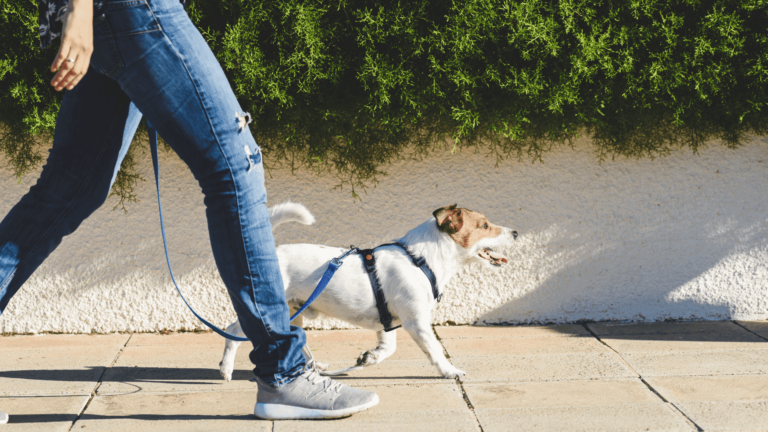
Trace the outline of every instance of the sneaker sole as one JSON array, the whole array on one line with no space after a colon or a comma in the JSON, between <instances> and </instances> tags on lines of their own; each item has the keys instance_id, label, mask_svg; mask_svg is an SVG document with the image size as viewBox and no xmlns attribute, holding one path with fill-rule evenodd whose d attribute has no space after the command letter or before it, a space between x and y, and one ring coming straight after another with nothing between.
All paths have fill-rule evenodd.
<instances>
[{"instance_id":1,"label":"sneaker sole","mask_svg":"<svg viewBox=\"0 0 768 432\"><path fill-rule=\"evenodd\" d=\"M372 407L380 402L377 394L374 399L368 403L340 410L324 410L299 407L287 405L258 403L254 407L254 416L268 420L287 420L310 419L329 419L345 417Z\"/></svg>"}]
</instances>

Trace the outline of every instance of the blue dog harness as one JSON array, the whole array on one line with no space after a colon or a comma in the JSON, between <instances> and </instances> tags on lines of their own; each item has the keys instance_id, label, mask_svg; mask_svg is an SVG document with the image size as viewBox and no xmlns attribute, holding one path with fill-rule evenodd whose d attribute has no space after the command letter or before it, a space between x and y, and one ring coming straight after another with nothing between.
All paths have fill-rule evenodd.
<instances>
[{"instance_id":1,"label":"blue dog harness","mask_svg":"<svg viewBox=\"0 0 768 432\"><path fill-rule=\"evenodd\" d=\"M419 267L429 279L435 299L439 302L442 297L437 286L436 278L423 257L416 257L402 243L391 243L378 246L372 249L361 250L353 246L346 252L340 256L331 260L318 285L299 310L290 317L291 322L312 304L327 286L335 273L343 263L342 259L354 252L363 255L363 262L370 279L380 317L381 322L387 332L400 327L391 327L392 316L387 307L387 303L375 272L375 264L374 251L380 247L391 246L397 246L403 249L415 265ZM167 264L174 285L182 300L192 313L196 317L214 332L227 339L242 342L250 340L230 334L214 325L196 313L184 297L175 279L170 262L162 210L159 185L159 180L157 132L153 126L148 123L150 147L156 184L160 223Z\"/></svg>"},{"instance_id":2,"label":"blue dog harness","mask_svg":"<svg viewBox=\"0 0 768 432\"><path fill-rule=\"evenodd\" d=\"M434 298L438 302L442 300L442 295L439 291L435 275L427 264L424 257L417 257L410 252L406 246L401 243L397 242L380 245L374 248L361 250L353 246L350 250L356 250L363 258L363 263L371 284L380 318L380 322L384 327L384 331L388 332L396 329L402 326L392 327L393 318L388 309L386 300L378 278L375 272L376 266L374 251L379 248L389 246L396 246L401 248L409 257L414 264L421 269L428 279L431 285Z\"/></svg>"}]
</instances>

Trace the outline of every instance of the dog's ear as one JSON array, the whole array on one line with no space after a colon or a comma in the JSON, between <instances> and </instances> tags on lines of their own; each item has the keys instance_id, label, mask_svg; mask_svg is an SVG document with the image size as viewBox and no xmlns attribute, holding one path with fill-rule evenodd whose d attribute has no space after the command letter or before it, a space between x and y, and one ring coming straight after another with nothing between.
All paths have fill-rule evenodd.
<instances>
[{"instance_id":1,"label":"dog's ear","mask_svg":"<svg viewBox=\"0 0 768 432\"><path fill-rule=\"evenodd\" d=\"M447 207L442 207L434 211L433 215L436 219L436 223L439 230L450 235L457 233L461 228L463 221L460 214L460 209L457 209L457 204L454 204Z\"/></svg>"}]
</instances>

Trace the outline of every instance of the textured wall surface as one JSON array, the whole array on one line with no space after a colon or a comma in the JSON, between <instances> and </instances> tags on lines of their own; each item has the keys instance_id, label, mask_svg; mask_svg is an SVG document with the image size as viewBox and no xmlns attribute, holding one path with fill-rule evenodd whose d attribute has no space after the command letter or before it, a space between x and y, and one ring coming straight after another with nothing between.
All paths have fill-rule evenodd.
<instances>
[{"instance_id":1,"label":"textured wall surface","mask_svg":"<svg viewBox=\"0 0 768 432\"><path fill-rule=\"evenodd\" d=\"M362 202L352 200L348 190L333 190L334 177L276 169L267 181L271 204L288 200L305 204L317 218L315 226L284 225L275 232L278 243L303 242L343 245L371 246L396 238L429 217L435 208L454 203L485 213L495 223L518 230L521 238L504 252L512 263L498 272L469 266L453 280L434 317L434 323L524 323L569 322L581 320L768 319L768 139L760 138L735 152L714 144L696 155L683 151L653 161L620 159L599 163L586 142L548 154L542 163L507 161L495 168L495 161L478 154L441 151L426 160L402 162L390 167L378 186L362 194ZM204 328L186 309L171 284L163 254L148 153L140 169L147 181L139 185L140 203L130 205L128 214L113 209L114 198L69 236L16 295L0 319L0 332L85 332L148 331ZM201 192L189 172L174 154L161 157L161 184L174 271L192 305L211 321L225 326L235 317L211 256ZM36 175L25 176L19 185L8 170L0 170L0 215L4 215L35 181ZM314 327L345 326L331 319L307 322Z\"/></svg>"}]
</instances>

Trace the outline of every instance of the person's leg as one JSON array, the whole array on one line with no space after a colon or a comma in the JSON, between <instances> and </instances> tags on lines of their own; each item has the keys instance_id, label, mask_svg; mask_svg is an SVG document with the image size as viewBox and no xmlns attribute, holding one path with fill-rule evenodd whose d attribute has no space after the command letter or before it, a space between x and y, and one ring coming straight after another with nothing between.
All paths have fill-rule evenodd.
<instances>
[{"instance_id":1,"label":"person's leg","mask_svg":"<svg viewBox=\"0 0 768 432\"><path fill-rule=\"evenodd\" d=\"M57 119L53 145L48 159L37 182L0 222L0 315L20 287L60 243L63 237L71 233L106 200L115 174L121 163L142 116L131 104L130 100L114 81L91 69L73 90L66 91Z\"/></svg>"},{"instance_id":2,"label":"person's leg","mask_svg":"<svg viewBox=\"0 0 768 432\"><path fill-rule=\"evenodd\" d=\"M177 0L126 3L106 0L102 10L104 14L95 18L95 51L103 53L95 57L95 66L114 78L147 119L190 168L203 191L211 243L215 260L245 334L255 344L250 356L255 366L254 373L264 381L278 386L303 371L305 361L301 351L305 341L304 331L291 325L269 220L260 151L248 128L240 128L236 114L242 111L219 64Z\"/></svg>"}]
</instances>

